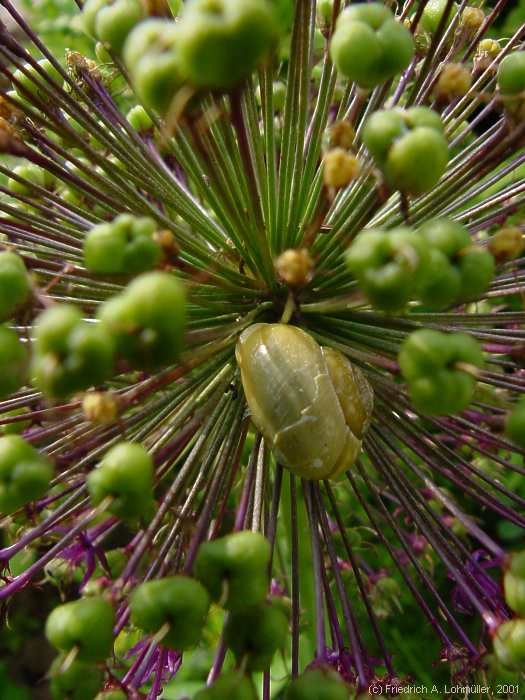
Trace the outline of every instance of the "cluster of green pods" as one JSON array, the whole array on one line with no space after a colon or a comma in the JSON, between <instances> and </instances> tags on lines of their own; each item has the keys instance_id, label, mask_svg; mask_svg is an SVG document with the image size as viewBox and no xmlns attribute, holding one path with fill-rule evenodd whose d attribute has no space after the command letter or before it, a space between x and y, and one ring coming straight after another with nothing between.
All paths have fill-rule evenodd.
<instances>
[{"instance_id":1,"label":"cluster of green pods","mask_svg":"<svg viewBox=\"0 0 525 700\"><path fill-rule=\"evenodd\" d=\"M442 218L426 221L418 230L405 226L387 230L369 229L359 233L346 252L347 265L370 302L378 309L389 312L403 310L410 301L418 301L425 307L432 310L439 310L477 298L487 290L495 274L495 261L491 252L473 242L466 227L449 219Z\"/></svg>"}]
</instances>

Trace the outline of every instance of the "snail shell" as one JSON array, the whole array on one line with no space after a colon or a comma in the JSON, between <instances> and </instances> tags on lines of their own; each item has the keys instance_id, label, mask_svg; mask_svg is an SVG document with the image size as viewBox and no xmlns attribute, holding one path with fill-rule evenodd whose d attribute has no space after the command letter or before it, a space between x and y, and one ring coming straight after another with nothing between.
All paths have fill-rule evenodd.
<instances>
[{"instance_id":1,"label":"snail shell","mask_svg":"<svg viewBox=\"0 0 525 700\"><path fill-rule=\"evenodd\" d=\"M236 349L236 358L241 371L242 384L253 422L271 446L278 461L301 478L316 480L334 478L354 465L361 448L361 439L369 423L373 407L373 392L364 375L339 352L333 349L319 346L311 336L297 327L281 324L258 323L249 327L240 335Z\"/></svg>"}]
</instances>

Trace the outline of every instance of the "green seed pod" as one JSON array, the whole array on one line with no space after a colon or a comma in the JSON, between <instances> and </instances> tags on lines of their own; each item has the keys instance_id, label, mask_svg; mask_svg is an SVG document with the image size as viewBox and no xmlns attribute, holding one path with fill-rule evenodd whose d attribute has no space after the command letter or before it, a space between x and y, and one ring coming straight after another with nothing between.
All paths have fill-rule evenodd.
<instances>
[{"instance_id":1,"label":"green seed pod","mask_svg":"<svg viewBox=\"0 0 525 700\"><path fill-rule=\"evenodd\" d=\"M432 33L436 31L444 13L447 5L447 0L429 0L424 9L421 20L421 24L426 31ZM448 15L447 24L448 25L454 16L456 8L454 4Z\"/></svg>"},{"instance_id":2,"label":"green seed pod","mask_svg":"<svg viewBox=\"0 0 525 700\"><path fill-rule=\"evenodd\" d=\"M31 289L28 274L23 260L15 253L8 251L0 252L0 320L4 320L10 317L19 306L27 301L31 293Z\"/></svg>"},{"instance_id":3,"label":"green seed pod","mask_svg":"<svg viewBox=\"0 0 525 700\"><path fill-rule=\"evenodd\" d=\"M25 347L19 339L15 331L0 324L0 397L7 396L20 388L26 382L27 368L29 360L28 353Z\"/></svg>"},{"instance_id":4,"label":"green seed pod","mask_svg":"<svg viewBox=\"0 0 525 700\"><path fill-rule=\"evenodd\" d=\"M13 174L26 181L28 183L20 182L13 177L8 178L7 187L14 193L24 196L36 196L30 185L35 185L42 188L52 185L53 179L51 175L41 168L33 164L29 163L16 166L13 170Z\"/></svg>"},{"instance_id":5,"label":"green seed pod","mask_svg":"<svg viewBox=\"0 0 525 700\"><path fill-rule=\"evenodd\" d=\"M525 90L525 51L516 51L506 56L499 64L497 79L500 92L505 96L513 96L518 95Z\"/></svg>"},{"instance_id":6,"label":"green seed pod","mask_svg":"<svg viewBox=\"0 0 525 700\"><path fill-rule=\"evenodd\" d=\"M349 689L339 675L332 670L327 668L320 668L305 672L303 675L293 681L288 687L284 696L284 700L347 700L349 696Z\"/></svg>"},{"instance_id":7,"label":"green seed pod","mask_svg":"<svg viewBox=\"0 0 525 700\"><path fill-rule=\"evenodd\" d=\"M419 297L425 306L431 309L442 309L449 306L460 297L461 288L462 282L460 272L456 266L452 265L447 256L435 247L430 250L430 260L427 275L420 285L418 292Z\"/></svg>"},{"instance_id":8,"label":"green seed pod","mask_svg":"<svg viewBox=\"0 0 525 700\"><path fill-rule=\"evenodd\" d=\"M363 131L363 142L367 149L379 166L385 163L390 148L392 144L406 133L406 115L399 109L392 110L379 110L373 113L366 122Z\"/></svg>"},{"instance_id":9,"label":"green seed pod","mask_svg":"<svg viewBox=\"0 0 525 700\"><path fill-rule=\"evenodd\" d=\"M400 227L389 231L373 230L363 231L355 239L346 254L346 263L370 301L375 307L388 311L401 310L414 296L418 286L426 277L430 259L429 246L417 233L406 227Z\"/></svg>"},{"instance_id":10,"label":"green seed pod","mask_svg":"<svg viewBox=\"0 0 525 700\"><path fill-rule=\"evenodd\" d=\"M265 0L191 0L185 4L180 24L181 28L178 48L181 72L189 83L198 88L227 89L234 87L252 72L276 42L278 31L276 17L270 4Z\"/></svg>"},{"instance_id":11,"label":"green seed pod","mask_svg":"<svg viewBox=\"0 0 525 700\"><path fill-rule=\"evenodd\" d=\"M382 171L388 184L392 187L410 195L416 196L428 191L436 184L445 171L448 161L448 145L443 133L443 127L440 117L429 108L415 107L407 110L398 109L377 111L367 119L363 132L363 142Z\"/></svg>"},{"instance_id":12,"label":"green seed pod","mask_svg":"<svg viewBox=\"0 0 525 700\"><path fill-rule=\"evenodd\" d=\"M9 435L0 438L0 513L9 513L30 502L44 495L53 476L53 469L49 460L18 435Z\"/></svg>"},{"instance_id":13,"label":"green seed pod","mask_svg":"<svg viewBox=\"0 0 525 700\"><path fill-rule=\"evenodd\" d=\"M462 364L476 369L483 365L483 357L481 349L476 340L470 336L462 333L448 334L428 329L413 332L403 343L398 359L402 373L409 384L411 398L416 408L423 413L430 415L440 415L457 413L465 409L472 399L476 381L472 373L464 371Z\"/></svg>"},{"instance_id":14,"label":"green seed pod","mask_svg":"<svg viewBox=\"0 0 525 700\"><path fill-rule=\"evenodd\" d=\"M101 324L92 324L83 320L81 313L76 307L64 304L52 307L43 312L35 322L34 352L32 364L35 385L48 397L61 398L99 384L107 379L111 374L113 367L114 344L112 338Z\"/></svg>"},{"instance_id":15,"label":"green seed pod","mask_svg":"<svg viewBox=\"0 0 525 700\"><path fill-rule=\"evenodd\" d=\"M525 616L525 552L513 553L508 570L504 574L503 582L505 601L514 612L521 616Z\"/></svg>"},{"instance_id":16,"label":"green seed pod","mask_svg":"<svg viewBox=\"0 0 525 700\"><path fill-rule=\"evenodd\" d=\"M130 33L125 43L123 52L124 60L130 72L135 87L140 98L146 106L162 114L168 110L175 95L183 83L179 68L178 41L180 34L179 24L167 19L150 18L137 25Z\"/></svg>"},{"instance_id":17,"label":"green seed pod","mask_svg":"<svg viewBox=\"0 0 525 700\"><path fill-rule=\"evenodd\" d=\"M195 577L205 586L213 600L222 604L227 610L234 610L260 603L267 595L269 584L268 566L270 559L270 546L268 541L261 533L247 531L234 533L225 537L204 543L200 547L195 561L194 570Z\"/></svg>"},{"instance_id":18,"label":"green seed pod","mask_svg":"<svg viewBox=\"0 0 525 700\"><path fill-rule=\"evenodd\" d=\"M49 99L48 94L36 84L33 79L44 85L51 90L52 88L48 85L46 80L35 67L27 63L24 65L25 73L19 68L14 72L13 76L21 85L15 84L15 89L22 100L27 99L27 95L24 95L23 91L20 86L32 95L36 96L40 99L45 101ZM51 81L52 80L60 86L62 85L62 77L58 71L48 59L40 59L37 63Z\"/></svg>"},{"instance_id":19,"label":"green seed pod","mask_svg":"<svg viewBox=\"0 0 525 700\"><path fill-rule=\"evenodd\" d=\"M443 308L454 302L465 301L477 298L485 292L491 283L495 270L495 260L488 250L473 245L468 231L462 224L443 218L429 220L419 230L420 235L432 246L432 263L420 285L420 295L423 302L430 308L437 309Z\"/></svg>"},{"instance_id":20,"label":"green seed pod","mask_svg":"<svg viewBox=\"0 0 525 700\"><path fill-rule=\"evenodd\" d=\"M495 270L495 262L493 257L488 250L475 246L471 246L470 248L462 252L459 257L459 267L461 278L460 300L464 301L468 301L477 299L487 290L494 276Z\"/></svg>"},{"instance_id":21,"label":"green seed pod","mask_svg":"<svg viewBox=\"0 0 525 700\"><path fill-rule=\"evenodd\" d=\"M134 26L140 22L145 16L145 11L143 3L139 0L112 0L112 4L100 9L96 16L95 27L97 38L104 42L117 52L121 52L127 37Z\"/></svg>"},{"instance_id":22,"label":"green seed pod","mask_svg":"<svg viewBox=\"0 0 525 700\"><path fill-rule=\"evenodd\" d=\"M258 696L250 679L242 675L238 672L232 672L222 676L209 687L200 691L194 696L194 700L230 700L257 700Z\"/></svg>"},{"instance_id":23,"label":"green seed pod","mask_svg":"<svg viewBox=\"0 0 525 700\"><path fill-rule=\"evenodd\" d=\"M354 81L362 88L371 88L393 77L407 67L414 54L414 43L410 31L402 24L395 19L391 11L385 5L377 3L347 7L339 16L334 34L331 41L330 52L333 60L339 71L346 77Z\"/></svg>"},{"instance_id":24,"label":"green seed pod","mask_svg":"<svg viewBox=\"0 0 525 700\"><path fill-rule=\"evenodd\" d=\"M53 661L49 673L51 694L54 700L92 700L102 686L104 679L104 675L101 669L95 666L75 660L71 663L66 663L66 654L61 654Z\"/></svg>"},{"instance_id":25,"label":"green seed pod","mask_svg":"<svg viewBox=\"0 0 525 700\"><path fill-rule=\"evenodd\" d=\"M282 611L268 603L264 603L235 613L231 613L224 627L224 638L227 645L232 651L239 663L244 660L247 671L262 671L269 668L276 651L284 646L288 633L288 620Z\"/></svg>"},{"instance_id":26,"label":"green seed pod","mask_svg":"<svg viewBox=\"0 0 525 700\"><path fill-rule=\"evenodd\" d=\"M120 295L113 297L101 306L98 314L103 326L115 339L118 351L134 369L154 369L178 360L182 347L186 316L184 287L173 274L164 272L152 272L141 275L131 282Z\"/></svg>"},{"instance_id":27,"label":"green seed pod","mask_svg":"<svg viewBox=\"0 0 525 700\"><path fill-rule=\"evenodd\" d=\"M522 397L515 405L512 410L507 416L505 428L505 432L508 437L518 445L525 447L525 397Z\"/></svg>"},{"instance_id":28,"label":"green seed pod","mask_svg":"<svg viewBox=\"0 0 525 700\"><path fill-rule=\"evenodd\" d=\"M454 257L462 250L471 246L471 241L470 236L467 230L463 225L448 219L441 218L430 220L420 227L419 232L431 245L439 250L445 255L450 258Z\"/></svg>"},{"instance_id":29,"label":"green seed pod","mask_svg":"<svg viewBox=\"0 0 525 700\"><path fill-rule=\"evenodd\" d=\"M113 644L113 628L115 616L111 604L102 598L98 597L90 597L64 604L57 607L50 613L46 622L46 635L51 644L61 651L67 653L71 651L74 647L78 647L78 660L92 662L105 660L111 652Z\"/></svg>"},{"instance_id":30,"label":"green seed pod","mask_svg":"<svg viewBox=\"0 0 525 700\"><path fill-rule=\"evenodd\" d=\"M91 272L98 274L124 274L131 275L141 273L153 268L160 260L162 253L160 245L153 237L157 227L155 221L147 217L138 217L124 214L117 217L113 222L100 224L92 228L88 233L84 242L84 258L87 269Z\"/></svg>"},{"instance_id":31,"label":"green seed pod","mask_svg":"<svg viewBox=\"0 0 525 700\"><path fill-rule=\"evenodd\" d=\"M525 619L514 619L503 623L499 626L493 639L494 651L499 662L507 668L519 671L525 670Z\"/></svg>"},{"instance_id":32,"label":"green seed pod","mask_svg":"<svg viewBox=\"0 0 525 700\"><path fill-rule=\"evenodd\" d=\"M447 143L443 135L432 129L425 127L418 127L394 144L390 149L384 171L386 179L391 185L402 192L415 196L421 195L434 187L442 176L446 168L449 156Z\"/></svg>"},{"instance_id":33,"label":"green seed pod","mask_svg":"<svg viewBox=\"0 0 525 700\"><path fill-rule=\"evenodd\" d=\"M204 587L196 580L183 576L176 576L153 581L149 581L138 586L132 594L130 603L132 623L146 632L152 634L157 633L167 622L170 626L169 631L163 639L162 644L173 649L181 651L192 647L199 643L209 608L209 597Z\"/></svg>"},{"instance_id":34,"label":"green seed pod","mask_svg":"<svg viewBox=\"0 0 525 700\"><path fill-rule=\"evenodd\" d=\"M361 446L360 434L366 427L372 408L372 391L365 379L342 355L336 353L338 359L327 362L325 351L306 333L299 328L282 324L254 324L242 333L237 344L236 357L240 368L244 392L256 427L260 430L282 464L301 477L315 480L333 478L350 468L358 456ZM354 433L344 411L356 417L357 423L362 423L359 433ZM331 374L336 363L339 374L335 381ZM367 416L362 422L357 416Z\"/></svg>"},{"instance_id":35,"label":"green seed pod","mask_svg":"<svg viewBox=\"0 0 525 700\"><path fill-rule=\"evenodd\" d=\"M88 475L87 484L92 501L95 506L101 503L107 496L115 498L107 510L118 517L127 519L145 516L150 511L153 494L153 465L152 458L142 445L136 443L122 442L109 449L97 468Z\"/></svg>"}]
</instances>

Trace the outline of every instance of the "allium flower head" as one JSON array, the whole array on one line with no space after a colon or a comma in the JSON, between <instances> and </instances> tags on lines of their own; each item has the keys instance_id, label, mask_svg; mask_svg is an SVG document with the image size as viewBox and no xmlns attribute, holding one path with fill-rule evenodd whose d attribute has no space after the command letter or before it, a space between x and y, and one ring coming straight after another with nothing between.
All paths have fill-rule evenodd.
<instances>
[{"instance_id":1,"label":"allium flower head","mask_svg":"<svg viewBox=\"0 0 525 700\"><path fill-rule=\"evenodd\" d=\"M4 530L0 598L8 616L22 592L58 590L44 630L57 655L48 674L53 698L76 700L162 697L166 687L200 700L341 699L377 691L391 696L422 672L474 681L525 668L525 566L523 562L525 418L523 275L525 100L525 25L499 41L495 28L506 3L418 0L350 5L339 0L77 0L79 18L93 51L53 55L11 0L0 0L13 28L0 27L0 69L5 79L0 101L0 429L0 508ZM428 669L416 659L424 648Z\"/></svg>"}]
</instances>

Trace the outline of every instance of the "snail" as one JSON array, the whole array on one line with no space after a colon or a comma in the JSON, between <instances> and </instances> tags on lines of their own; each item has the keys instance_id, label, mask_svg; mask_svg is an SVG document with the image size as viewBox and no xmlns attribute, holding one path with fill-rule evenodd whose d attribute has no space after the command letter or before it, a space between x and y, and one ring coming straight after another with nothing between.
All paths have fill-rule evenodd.
<instances>
[{"instance_id":1,"label":"snail","mask_svg":"<svg viewBox=\"0 0 525 700\"><path fill-rule=\"evenodd\" d=\"M283 324L258 323L247 328L240 335L236 349L236 357L241 373L242 384L253 422L271 447L277 460L296 475L309 480L332 479L351 468L359 454L362 437L368 426L373 408L373 391L362 372L351 364L341 353L331 348L319 346L309 334L299 328Z\"/></svg>"}]
</instances>

